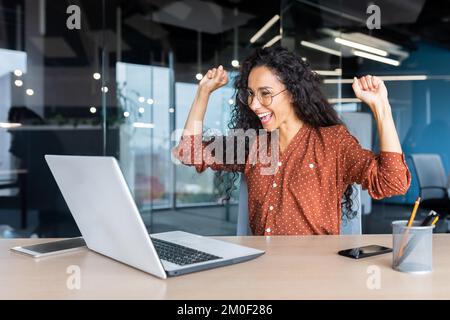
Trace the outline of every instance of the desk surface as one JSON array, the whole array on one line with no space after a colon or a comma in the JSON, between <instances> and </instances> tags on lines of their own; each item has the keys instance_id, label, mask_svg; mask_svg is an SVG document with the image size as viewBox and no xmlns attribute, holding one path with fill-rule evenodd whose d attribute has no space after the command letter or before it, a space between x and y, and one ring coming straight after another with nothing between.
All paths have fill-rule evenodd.
<instances>
[{"instance_id":1,"label":"desk surface","mask_svg":"<svg viewBox=\"0 0 450 320\"><path fill-rule=\"evenodd\" d=\"M16 239L0 240L0 299L450 299L450 234L434 234L434 272L424 275L414 275L401 273L391 269L392 253L357 261L337 255L337 250L371 244L392 245L392 235L337 236L277 237L217 237L220 239L265 250L266 254L256 259L243 263L162 280L83 248L75 252L44 258L38 260L9 251L10 247L48 241L50 239ZM72 265L80 266L81 275L81 289L67 289L68 276L67 268ZM369 289L366 282L373 283L373 270L380 270L380 289Z\"/></svg>"}]
</instances>

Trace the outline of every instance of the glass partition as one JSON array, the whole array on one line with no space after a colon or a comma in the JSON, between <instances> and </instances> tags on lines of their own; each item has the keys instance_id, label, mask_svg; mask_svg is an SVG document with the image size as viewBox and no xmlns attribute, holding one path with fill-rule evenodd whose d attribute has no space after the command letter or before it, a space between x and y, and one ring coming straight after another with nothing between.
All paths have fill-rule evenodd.
<instances>
[{"instance_id":1,"label":"glass partition","mask_svg":"<svg viewBox=\"0 0 450 320\"><path fill-rule=\"evenodd\" d=\"M238 71L239 61L255 47L267 42L278 34L279 22L254 45L248 41L266 22L279 13L280 4L256 10L251 2L187 1L182 2L82 0L72 4L55 0L0 1L0 86L1 90L0 105L0 236L11 237L45 236L50 237L77 236L79 232L43 158L44 154L116 156L149 232L181 229L206 234L235 234L237 194L225 206L221 201L213 172L209 171L199 174L191 167L176 165L172 162L170 150L177 142L171 137L174 130L183 128L200 76L210 68L223 64L232 77ZM233 80L226 86L211 97L205 123L206 128L226 133L230 107L234 103Z\"/></svg>"}]
</instances>

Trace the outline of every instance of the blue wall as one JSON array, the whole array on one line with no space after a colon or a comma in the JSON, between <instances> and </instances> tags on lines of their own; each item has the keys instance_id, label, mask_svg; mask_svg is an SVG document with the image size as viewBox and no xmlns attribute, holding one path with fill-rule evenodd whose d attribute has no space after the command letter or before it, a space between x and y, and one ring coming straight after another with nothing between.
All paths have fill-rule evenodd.
<instances>
[{"instance_id":1,"label":"blue wall","mask_svg":"<svg viewBox=\"0 0 450 320\"><path fill-rule=\"evenodd\" d=\"M403 149L407 158L410 153L438 153L441 157L448 177L450 170L450 80L424 80L426 81L387 82L393 112L395 116ZM398 67L390 66L375 62L364 60L361 74L382 74L397 75L406 74L413 75L424 74L430 76L450 75L450 50L421 42L416 51L411 52L410 57ZM408 165L413 175L413 181L407 195L384 200L390 203L413 203L419 193L416 177L412 165L408 159ZM374 146L378 146L378 139L375 132Z\"/></svg>"}]
</instances>

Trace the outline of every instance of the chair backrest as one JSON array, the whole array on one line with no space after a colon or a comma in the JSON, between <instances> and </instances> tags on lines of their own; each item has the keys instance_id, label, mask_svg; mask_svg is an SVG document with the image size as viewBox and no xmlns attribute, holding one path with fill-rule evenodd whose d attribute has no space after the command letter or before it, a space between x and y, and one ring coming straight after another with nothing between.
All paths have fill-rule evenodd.
<instances>
[{"instance_id":1,"label":"chair backrest","mask_svg":"<svg viewBox=\"0 0 450 320\"><path fill-rule=\"evenodd\" d=\"M240 189L239 198L238 210L237 225L237 235L240 236L250 235L252 234L251 230L249 226L248 211L248 192L247 185L245 179L243 175L241 175ZM355 185L354 188L356 195L353 202L353 210L358 211L355 217L351 219L343 218L341 225L341 234L362 234L361 219L361 188L359 185Z\"/></svg>"},{"instance_id":2,"label":"chair backrest","mask_svg":"<svg viewBox=\"0 0 450 320\"><path fill-rule=\"evenodd\" d=\"M340 119L344 122L351 134L356 137L363 148L368 150L372 150L372 137L373 117L371 113L359 112L343 112L339 114ZM360 202L361 210L362 214L370 214L372 210L372 199L369 194L367 190L362 190L360 187Z\"/></svg>"},{"instance_id":3,"label":"chair backrest","mask_svg":"<svg viewBox=\"0 0 450 320\"><path fill-rule=\"evenodd\" d=\"M443 198L447 196L447 184L445 172L440 156L437 154L412 154L410 155L416 174L422 200Z\"/></svg>"},{"instance_id":4,"label":"chair backrest","mask_svg":"<svg viewBox=\"0 0 450 320\"><path fill-rule=\"evenodd\" d=\"M237 235L240 236L251 235L252 233L249 225L248 210L248 193L247 184L243 174L241 174L240 186L239 199L238 207L237 228Z\"/></svg>"}]
</instances>

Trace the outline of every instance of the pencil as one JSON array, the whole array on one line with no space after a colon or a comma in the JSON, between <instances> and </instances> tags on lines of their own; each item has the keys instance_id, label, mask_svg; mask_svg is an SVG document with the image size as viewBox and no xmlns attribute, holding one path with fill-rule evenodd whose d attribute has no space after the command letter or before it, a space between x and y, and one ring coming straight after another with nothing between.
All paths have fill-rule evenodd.
<instances>
[{"instance_id":1,"label":"pencil","mask_svg":"<svg viewBox=\"0 0 450 320\"><path fill-rule=\"evenodd\" d=\"M415 202L415 203L414 207L407 224L407 227L411 227L414 221L421 198L419 197L418 197ZM407 242L409 231L409 229L408 228L403 236L403 239L401 244L399 252L398 257L401 257L405 248L405 246Z\"/></svg>"},{"instance_id":2,"label":"pencil","mask_svg":"<svg viewBox=\"0 0 450 320\"><path fill-rule=\"evenodd\" d=\"M414 220L417 212L418 207L420 203L421 198L419 197L418 197L415 202L415 204L411 215L408 222L408 227L412 226Z\"/></svg>"},{"instance_id":3,"label":"pencil","mask_svg":"<svg viewBox=\"0 0 450 320\"><path fill-rule=\"evenodd\" d=\"M439 216L437 216L433 221L431 225L435 225L438 220L439 220Z\"/></svg>"}]
</instances>

